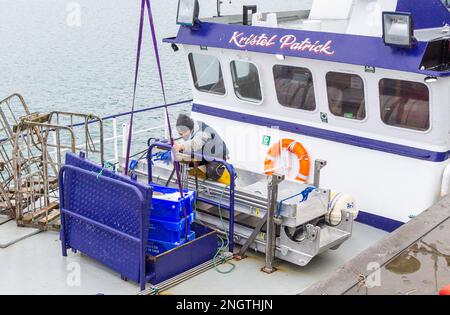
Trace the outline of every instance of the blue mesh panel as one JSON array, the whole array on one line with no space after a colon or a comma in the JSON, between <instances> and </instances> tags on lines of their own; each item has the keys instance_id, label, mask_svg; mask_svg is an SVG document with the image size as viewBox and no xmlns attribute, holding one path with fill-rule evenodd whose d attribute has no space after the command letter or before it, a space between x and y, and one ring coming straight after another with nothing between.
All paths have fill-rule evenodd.
<instances>
[{"instance_id":1,"label":"blue mesh panel","mask_svg":"<svg viewBox=\"0 0 450 315\"><path fill-rule=\"evenodd\" d=\"M94 172L98 174L102 169L102 167L88 160L84 159L73 153L66 153L66 165L71 165L85 170ZM124 182L132 185L138 188L141 192L145 198L149 191L147 186L139 183L130 179L130 178L125 176L121 174L118 174L112 171L104 169L102 173L104 176Z\"/></svg>"},{"instance_id":2,"label":"blue mesh panel","mask_svg":"<svg viewBox=\"0 0 450 315\"><path fill-rule=\"evenodd\" d=\"M131 280L139 282L139 270L142 248L142 241L145 245L148 229L148 221L150 205L151 188L143 186L139 189L134 185L129 184L103 176L98 177L96 173L69 166L64 169L64 178L61 190L63 195L62 208L82 217L78 218L67 214L63 215L63 229L67 246L76 249L108 266ZM120 232L135 238L135 240L120 234ZM145 196L141 194L142 187L145 187ZM141 236L141 221L144 226L144 230ZM112 230L96 225L96 223L104 225ZM86 219L94 221L87 223Z\"/></svg>"}]
</instances>

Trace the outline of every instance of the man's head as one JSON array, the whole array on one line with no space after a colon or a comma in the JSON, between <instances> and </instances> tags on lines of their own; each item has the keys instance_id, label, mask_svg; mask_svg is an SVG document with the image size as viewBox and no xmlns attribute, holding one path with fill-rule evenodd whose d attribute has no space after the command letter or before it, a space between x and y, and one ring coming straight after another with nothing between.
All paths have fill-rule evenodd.
<instances>
[{"instance_id":1,"label":"man's head","mask_svg":"<svg viewBox=\"0 0 450 315\"><path fill-rule=\"evenodd\" d=\"M184 114L180 114L177 120L177 122L176 127L179 134L184 140L188 140L194 128L194 122L189 116Z\"/></svg>"}]
</instances>

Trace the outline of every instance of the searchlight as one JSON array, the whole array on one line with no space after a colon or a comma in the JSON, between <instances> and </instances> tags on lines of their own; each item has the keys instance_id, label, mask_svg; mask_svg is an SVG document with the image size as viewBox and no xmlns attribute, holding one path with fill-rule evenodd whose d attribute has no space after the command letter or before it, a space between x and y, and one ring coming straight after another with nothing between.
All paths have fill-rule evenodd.
<instances>
[{"instance_id":1,"label":"searchlight","mask_svg":"<svg viewBox=\"0 0 450 315\"><path fill-rule=\"evenodd\" d=\"M199 4L198 0L179 0L178 7L177 20L177 24L185 26L192 27L197 23L199 15Z\"/></svg>"},{"instance_id":2,"label":"searchlight","mask_svg":"<svg viewBox=\"0 0 450 315\"><path fill-rule=\"evenodd\" d=\"M383 37L385 45L411 48L413 44L414 27L412 15L410 13L392 12L383 12Z\"/></svg>"}]
</instances>

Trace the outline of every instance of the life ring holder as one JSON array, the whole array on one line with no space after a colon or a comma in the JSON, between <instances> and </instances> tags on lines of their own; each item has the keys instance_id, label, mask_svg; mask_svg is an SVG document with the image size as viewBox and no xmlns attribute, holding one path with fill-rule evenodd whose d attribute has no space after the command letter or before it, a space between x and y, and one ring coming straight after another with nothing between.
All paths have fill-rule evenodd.
<instances>
[{"instance_id":1,"label":"life ring holder","mask_svg":"<svg viewBox=\"0 0 450 315\"><path fill-rule=\"evenodd\" d=\"M273 145L269 150L266 156L264 164L265 171L266 175L272 175L275 170L275 162L278 157L280 157L282 150L286 150L296 155L298 159L299 163L299 172L296 177L295 180L302 182L306 182L309 177L310 171L310 161L309 156L305 148L301 143L291 139L282 139Z\"/></svg>"}]
</instances>

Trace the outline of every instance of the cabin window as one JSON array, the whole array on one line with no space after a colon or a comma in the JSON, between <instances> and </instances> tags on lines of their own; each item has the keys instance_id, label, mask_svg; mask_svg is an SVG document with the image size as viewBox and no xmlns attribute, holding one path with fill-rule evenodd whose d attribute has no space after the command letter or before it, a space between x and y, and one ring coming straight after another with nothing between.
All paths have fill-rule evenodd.
<instances>
[{"instance_id":1,"label":"cabin window","mask_svg":"<svg viewBox=\"0 0 450 315\"><path fill-rule=\"evenodd\" d=\"M248 62L240 61L231 61L231 70L233 79L233 83L235 91L237 97L243 100L257 103L262 101L262 95L260 82L259 75L257 67L253 64Z\"/></svg>"},{"instance_id":2,"label":"cabin window","mask_svg":"<svg viewBox=\"0 0 450 315\"><path fill-rule=\"evenodd\" d=\"M384 79L379 82L381 110L381 117L384 123L393 126L424 131L429 129L430 125L429 100L429 91L426 85L422 83L389 79Z\"/></svg>"},{"instance_id":3,"label":"cabin window","mask_svg":"<svg viewBox=\"0 0 450 315\"><path fill-rule=\"evenodd\" d=\"M351 119L362 120L366 117L365 102L364 83L360 76L353 74L333 72L328 72L326 77L328 101L330 110L334 115Z\"/></svg>"},{"instance_id":4,"label":"cabin window","mask_svg":"<svg viewBox=\"0 0 450 315\"><path fill-rule=\"evenodd\" d=\"M450 70L450 39L441 39L439 40L432 41L428 43L421 65L421 69L428 70L437 71L442 72Z\"/></svg>"},{"instance_id":5,"label":"cabin window","mask_svg":"<svg viewBox=\"0 0 450 315\"><path fill-rule=\"evenodd\" d=\"M298 109L312 111L316 109L316 105L315 96L312 73L306 68L288 66L278 65L274 65L273 70L276 90L279 103L283 106Z\"/></svg>"},{"instance_id":6,"label":"cabin window","mask_svg":"<svg viewBox=\"0 0 450 315\"><path fill-rule=\"evenodd\" d=\"M194 54L189 54L189 59L191 70L193 77L194 84L197 90L214 94L225 95L225 88L223 76L221 66L219 61L216 57L208 55L202 54Z\"/></svg>"}]
</instances>

